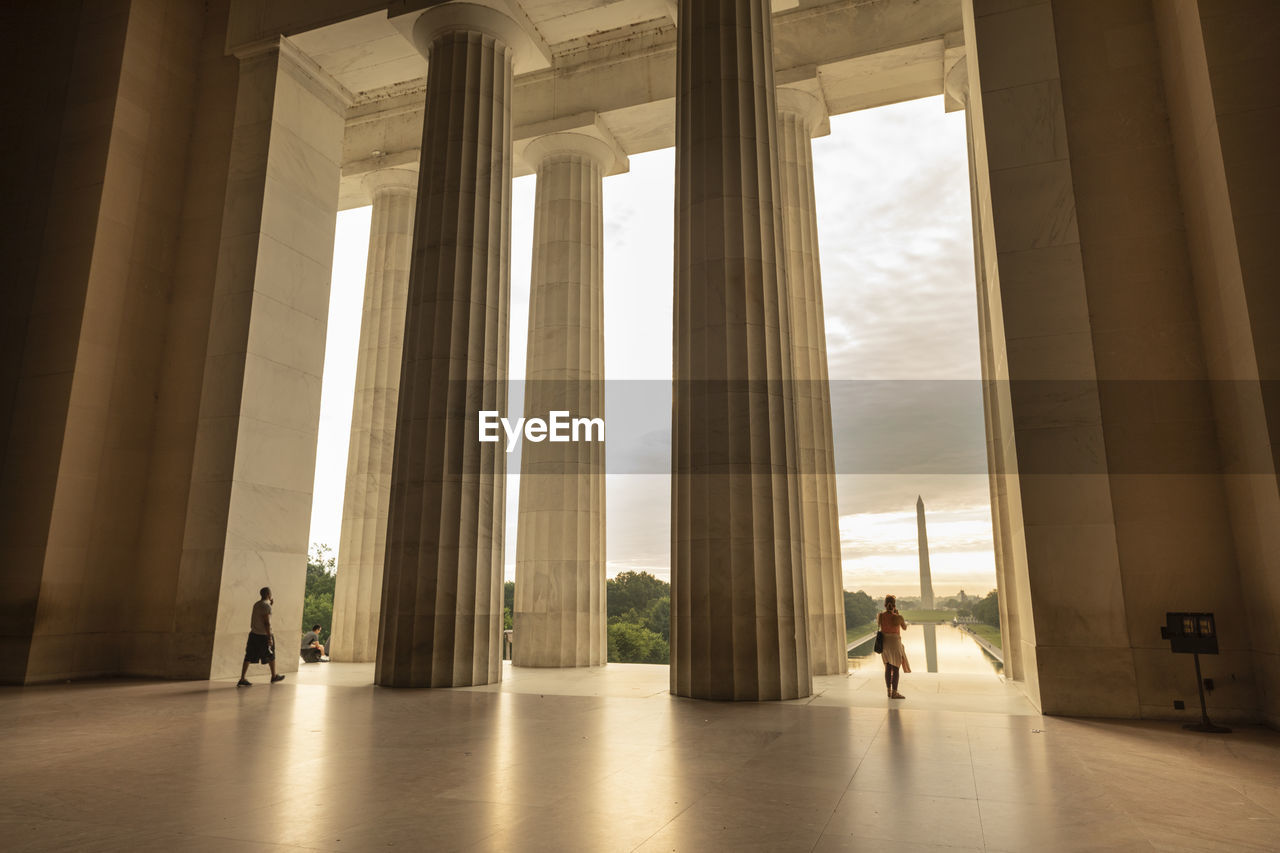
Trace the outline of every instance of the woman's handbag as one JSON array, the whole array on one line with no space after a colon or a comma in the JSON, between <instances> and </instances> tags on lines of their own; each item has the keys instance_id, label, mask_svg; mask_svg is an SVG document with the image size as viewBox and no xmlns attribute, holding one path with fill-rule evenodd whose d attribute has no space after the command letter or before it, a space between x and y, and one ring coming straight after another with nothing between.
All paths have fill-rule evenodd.
<instances>
[{"instance_id":1,"label":"woman's handbag","mask_svg":"<svg viewBox=\"0 0 1280 853\"><path fill-rule=\"evenodd\" d=\"M884 636L883 631L878 630L876 633L873 649L874 653L882 653L883 649Z\"/></svg>"}]
</instances>

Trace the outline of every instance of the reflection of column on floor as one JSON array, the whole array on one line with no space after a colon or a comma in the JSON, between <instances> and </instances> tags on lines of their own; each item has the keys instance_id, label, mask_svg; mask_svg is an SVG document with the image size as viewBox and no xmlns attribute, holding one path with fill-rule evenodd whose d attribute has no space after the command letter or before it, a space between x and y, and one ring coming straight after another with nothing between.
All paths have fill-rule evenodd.
<instances>
[{"instance_id":1,"label":"reflection of column on floor","mask_svg":"<svg viewBox=\"0 0 1280 853\"><path fill-rule=\"evenodd\" d=\"M926 659L926 671L930 673L938 673L937 633L936 635L937 626L932 623L926 623L921 626L923 633L925 643Z\"/></svg>"},{"instance_id":2,"label":"reflection of column on floor","mask_svg":"<svg viewBox=\"0 0 1280 853\"><path fill-rule=\"evenodd\" d=\"M505 455L501 444L477 441L480 410L506 412L512 140L510 110L514 47L524 36L516 22L494 10L470 4L451 4L429 8L414 24L414 44L429 60L419 190L405 326L397 435L388 523L381 622L375 681L384 686L441 687L490 683L501 678L502 591Z\"/></svg>"},{"instance_id":3,"label":"reflection of column on floor","mask_svg":"<svg viewBox=\"0 0 1280 853\"><path fill-rule=\"evenodd\" d=\"M375 659L391 473L417 178L416 170L386 169L367 174L362 181L373 206L371 222L338 562L330 651L333 660L361 662Z\"/></svg>"},{"instance_id":4,"label":"reflection of column on floor","mask_svg":"<svg viewBox=\"0 0 1280 853\"><path fill-rule=\"evenodd\" d=\"M524 151L524 159L535 167L537 176L525 399L526 416L547 419L551 411L568 411L573 418L604 418L602 182L618 158L608 143L581 133L553 133L534 140ZM598 666L607 662L605 588L605 447L602 440L558 442L524 442L522 451L514 611L513 664L520 666Z\"/></svg>"},{"instance_id":5,"label":"reflection of column on floor","mask_svg":"<svg viewBox=\"0 0 1280 853\"><path fill-rule=\"evenodd\" d=\"M679 7L676 142L677 199L673 414L671 692L686 697L739 700L791 699L811 694L790 338L791 322L784 266L777 157L770 0L729 3L682 0Z\"/></svg>"},{"instance_id":6,"label":"reflection of column on floor","mask_svg":"<svg viewBox=\"0 0 1280 853\"><path fill-rule=\"evenodd\" d=\"M811 138L825 122L826 108L816 95L800 88L785 87L777 89L778 153L787 282L792 320L791 347L794 374L798 456L804 532L804 568L809 624L809 653L813 675L844 674L847 670L846 640L830 396L817 227Z\"/></svg>"}]
</instances>

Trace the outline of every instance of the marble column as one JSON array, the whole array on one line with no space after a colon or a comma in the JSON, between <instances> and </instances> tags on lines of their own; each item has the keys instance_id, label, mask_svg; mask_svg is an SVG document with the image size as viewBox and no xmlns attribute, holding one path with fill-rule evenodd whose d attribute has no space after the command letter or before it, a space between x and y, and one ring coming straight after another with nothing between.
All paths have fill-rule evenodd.
<instances>
[{"instance_id":1,"label":"marble column","mask_svg":"<svg viewBox=\"0 0 1280 853\"><path fill-rule=\"evenodd\" d=\"M568 411L572 417L604 418L602 180L616 156L605 142L579 133L555 133L535 139L525 151L524 159L536 167L537 181L525 396L525 416L547 418L550 411ZM603 441L525 442L522 451L516 573L513 664L520 666L570 667L603 665L608 660L605 591L605 457Z\"/></svg>"},{"instance_id":2,"label":"marble column","mask_svg":"<svg viewBox=\"0 0 1280 853\"><path fill-rule=\"evenodd\" d=\"M804 567L808 611L810 663L813 675L844 674L847 670L847 643L830 394L818 239L811 139L826 117L823 102L802 89L783 87L777 93L780 180L787 277L792 324L791 350L795 380L797 440L804 536Z\"/></svg>"},{"instance_id":3,"label":"marble column","mask_svg":"<svg viewBox=\"0 0 1280 853\"><path fill-rule=\"evenodd\" d=\"M396 415L418 175L410 169L385 169L367 174L361 181L373 204L340 541L330 651L332 659L349 662L373 661L376 651Z\"/></svg>"},{"instance_id":4,"label":"marble column","mask_svg":"<svg viewBox=\"0 0 1280 853\"><path fill-rule=\"evenodd\" d=\"M737 700L792 699L811 694L791 338L780 203L770 5L768 0L681 0L679 11L677 78L672 525L672 693L697 698Z\"/></svg>"},{"instance_id":5,"label":"marble column","mask_svg":"<svg viewBox=\"0 0 1280 853\"><path fill-rule=\"evenodd\" d=\"M503 444L479 442L479 410L496 410L506 416L508 336L511 172L512 154L510 102L514 42L522 36L516 24L500 12L470 4L452 4L430 8L413 24L414 43L429 60L421 163L407 306L375 682L384 686L441 687L483 684L501 679L501 653L505 454Z\"/></svg>"}]
</instances>

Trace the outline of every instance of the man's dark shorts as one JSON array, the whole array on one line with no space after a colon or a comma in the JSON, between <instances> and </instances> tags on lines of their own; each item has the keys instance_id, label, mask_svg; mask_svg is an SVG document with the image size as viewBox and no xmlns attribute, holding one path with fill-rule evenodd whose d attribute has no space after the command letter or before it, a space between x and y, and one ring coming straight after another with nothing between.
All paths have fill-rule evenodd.
<instances>
[{"instance_id":1,"label":"man's dark shorts","mask_svg":"<svg viewBox=\"0 0 1280 853\"><path fill-rule=\"evenodd\" d=\"M248 638L245 653L245 662L266 664L274 661L275 656L270 644L270 639L268 635L258 634L250 632Z\"/></svg>"}]
</instances>

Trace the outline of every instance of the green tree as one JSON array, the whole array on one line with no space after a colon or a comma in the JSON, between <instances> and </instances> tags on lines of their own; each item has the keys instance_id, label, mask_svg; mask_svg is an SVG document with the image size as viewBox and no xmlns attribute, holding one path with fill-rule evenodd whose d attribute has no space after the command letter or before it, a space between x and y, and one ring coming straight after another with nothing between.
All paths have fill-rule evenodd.
<instances>
[{"instance_id":1,"label":"green tree","mask_svg":"<svg viewBox=\"0 0 1280 853\"><path fill-rule=\"evenodd\" d=\"M610 624L608 630L608 658L609 662L668 664L670 655L669 643L658 634L635 622L617 621Z\"/></svg>"},{"instance_id":2,"label":"green tree","mask_svg":"<svg viewBox=\"0 0 1280 853\"><path fill-rule=\"evenodd\" d=\"M333 604L336 585L336 558L328 545L313 543L307 562L303 617L301 631L306 632L313 624L321 624L323 641L328 643L331 633Z\"/></svg>"},{"instance_id":3,"label":"green tree","mask_svg":"<svg viewBox=\"0 0 1280 853\"><path fill-rule=\"evenodd\" d=\"M845 615L846 626L850 629L864 624L875 619L880 609L877 603L867 594L863 591L852 592L845 590L843 593L844 597Z\"/></svg>"},{"instance_id":4,"label":"green tree","mask_svg":"<svg viewBox=\"0 0 1280 853\"><path fill-rule=\"evenodd\" d=\"M607 613L609 617L619 616L629 610L633 610L643 614L651 601L665 596L670 597L670 585L647 572L626 571L607 581Z\"/></svg>"},{"instance_id":5,"label":"green tree","mask_svg":"<svg viewBox=\"0 0 1280 853\"><path fill-rule=\"evenodd\" d=\"M667 595L650 602L643 615L643 624L646 629L658 635L669 644L670 638L670 597Z\"/></svg>"},{"instance_id":6,"label":"green tree","mask_svg":"<svg viewBox=\"0 0 1280 853\"><path fill-rule=\"evenodd\" d=\"M973 616L979 621L997 628L1000 628L1000 619L998 597L996 590L992 590L982 599L973 600L972 609Z\"/></svg>"},{"instance_id":7,"label":"green tree","mask_svg":"<svg viewBox=\"0 0 1280 853\"><path fill-rule=\"evenodd\" d=\"M514 599L515 589L515 581L504 581L503 597L504 603L503 614L504 630L509 630L513 628Z\"/></svg>"}]
</instances>

